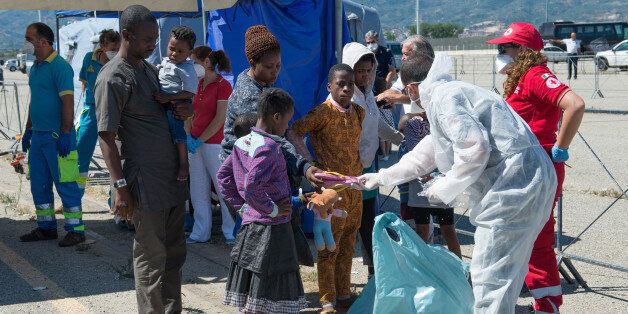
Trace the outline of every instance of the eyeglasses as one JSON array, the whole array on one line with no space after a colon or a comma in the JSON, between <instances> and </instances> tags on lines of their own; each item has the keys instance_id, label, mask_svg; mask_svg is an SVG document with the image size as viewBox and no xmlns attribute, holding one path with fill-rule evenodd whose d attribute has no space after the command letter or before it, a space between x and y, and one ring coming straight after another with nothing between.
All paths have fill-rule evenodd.
<instances>
[{"instance_id":1,"label":"eyeglasses","mask_svg":"<svg viewBox=\"0 0 628 314\"><path fill-rule=\"evenodd\" d=\"M511 48L519 48L520 46L519 44L513 43L507 43L505 44L500 44L497 46L499 55L500 54L502 54L506 53L506 49Z\"/></svg>"}]
</instances>

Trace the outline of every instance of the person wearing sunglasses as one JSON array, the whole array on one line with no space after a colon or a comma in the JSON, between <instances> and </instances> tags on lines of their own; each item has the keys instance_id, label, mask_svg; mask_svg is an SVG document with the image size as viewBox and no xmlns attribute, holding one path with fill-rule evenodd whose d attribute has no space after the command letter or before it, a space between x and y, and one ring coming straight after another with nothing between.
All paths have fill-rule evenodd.
<instances>
[{"instance_id":1,"label":"person wearing sunglasses","mask_svg":"<svg viewBox=\"0 0 628 314\"><path fill-rule=\"evenodd\" d=\"M543 46L542 38L533 25L526 23L512 23L502 36L488 41L489 44L497 44L499 56L508 56L512 61L505 72L508 76L504 84L504 97L508 103L528 124L540 143L552 160L558 180L556 195L552 208L555 206L557 197L561 195L565 172L564 163L569 157L569 146L578 129L584 113L584 100L556 78L547 66L547 59L540 51ZM534 310L546 313L558 313L558 309L562 303L562 292L554 249L554 222L553 210L535 242L529 264L529 270L525 281L535 300ZM559 131L558 124L562 114L562 121Z\"/></svg>"}]
</instances>

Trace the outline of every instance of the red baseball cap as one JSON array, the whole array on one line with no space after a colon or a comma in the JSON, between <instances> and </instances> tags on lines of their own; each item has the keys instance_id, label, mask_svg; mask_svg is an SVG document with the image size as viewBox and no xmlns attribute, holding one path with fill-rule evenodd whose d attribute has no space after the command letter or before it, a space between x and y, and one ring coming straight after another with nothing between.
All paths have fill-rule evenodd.
<instances>
[{"instance_id":1,"label":"red baseball cap","mask_svg":"<svg viewBox=\"0 0 628 314\"><path fill-rule=\"evenodd\" d=\"M511 24L501 37L496 38L488 41L485 43L492 44L496 44L515 43L520 45L525 46L536 51L540 51L543 47L543 41L540 34L537 30L532 24L521 22L516 22Z\"/></svg>"}]
</instances>

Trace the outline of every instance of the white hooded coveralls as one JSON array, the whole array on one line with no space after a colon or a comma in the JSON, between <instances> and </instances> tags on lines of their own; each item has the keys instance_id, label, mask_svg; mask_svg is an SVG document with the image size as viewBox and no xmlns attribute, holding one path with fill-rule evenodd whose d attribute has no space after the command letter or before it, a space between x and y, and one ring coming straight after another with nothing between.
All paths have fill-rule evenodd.
<instances>
[{"instance_id":1,"label":"white hooded coveralls","mask_svg":"<svg viewBox=\"0 0 628 314\"><path fill-rule=\"evenodd\" d=\"M429 173L437 167L445 176L437 179L427 191L437 195L444 203L453 204L462 193L468 199L471 223L477 227L475 234L475 244L471 265L471 271L476 313L513 313L527 270L533 244L538 234L549 217L557 183L556 175L550 159L526 124L499 95L471 84L455 81L447 74L451 66L450 57L438 54L426 79L419 85L421 102L425 108L430 124L431 135L426 137L394 166L379 171L377 178L379 185L395 185L412 180Z\"/></svg>"}]
</instances>

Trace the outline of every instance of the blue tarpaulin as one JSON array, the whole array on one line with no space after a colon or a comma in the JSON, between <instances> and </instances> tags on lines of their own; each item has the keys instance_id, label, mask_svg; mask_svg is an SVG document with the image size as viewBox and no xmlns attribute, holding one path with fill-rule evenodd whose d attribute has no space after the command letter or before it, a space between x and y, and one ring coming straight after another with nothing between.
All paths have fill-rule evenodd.
<instances>
[{"instance_id":1,"label":"blue tarpaulin","mask_svg":"<svg viewBox=\"0 0 628 314\"><path fill-rule=\"evenodd\" d=\"M326 88L328 69L336 63L334 40L335 36L334 13L334 1L314 0L240 0L232 8L211 11L207 11L208 27L208 45L214 49L224 49L231 60L234 80L241 71L249 67L244 52L244 35L248 27L259 24L266 25L277 38L281 46L282 67L275 86L287 90L294 98L296 106L294 120L298 119L324 100L329 95ZM200 12L156 12L155 17L170 16L200 19ZM56 15L60 18L68 17L93 16L95 11L57 11ZM349 32L343 12L343 44L350 42ZM118 18L118 12L98 11L96 17ZM185 25L193 22L187 19L180 22ZM224 78L233 79L229 74ZM197 40L197 44L201 44L202 40Z\"/></svg>"},{"instance_id":2,"label":"blue tarpaulin","mask_svg":"<svg viewBox=\"0 0 628 314\"><path fill-rule=\"evenodd\" d=\"M334 40L334 2L319 0L269 0L265 1L253 0L241 0L231 8L208 12L208 45L215 49L224 49L231 60L233 71L235 77L249 66L244 53L244 34L251 25L265 24L280 42L282 67L275 86L284 89L290 93L295 101L295 119L305 115L309 110L325 100L328 94L326 86L328 70L336 63ZM345 18L343 18L343 44L349 42L350 38Z\"/></svg>"}]
</instances>

